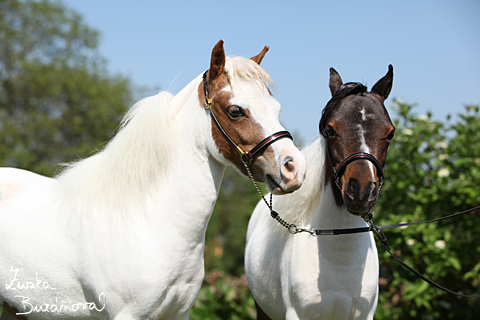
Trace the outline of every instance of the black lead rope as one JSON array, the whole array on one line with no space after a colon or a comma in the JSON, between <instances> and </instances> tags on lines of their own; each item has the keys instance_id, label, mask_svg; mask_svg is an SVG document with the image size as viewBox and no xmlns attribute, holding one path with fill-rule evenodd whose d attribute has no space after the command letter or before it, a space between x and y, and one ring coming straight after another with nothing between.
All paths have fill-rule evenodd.
<instances>
[{"instance_id":1,"label":"black lead rope","mask_svg":"<svg viewBox=\"0 0 480 320\"><path fill-rule=\"evenodd\" d=\"M394 254L392 253L387 240L385 236L380 228L373 225L374 226L373 233L381 242L387 252L397 261L404 267L411 272L422 279L422 280L435 287L448 293L463 297L470 298L480 298L480 294L474 295L467 295L452 291L434 282L423 275L414 269L404 262ZM422 223L431 222L431 221L420 222ZM456 215L452 215L451 217ZM479 209L478 208L473 209ZM418 223L413 223L416 224Z\"/></svg>"},{"instance_id":2,"label":"black lead rope","mask_svg":"<svg viewBox=\"0 0 480 320\"><path fill-rule=\"evenodd\" d=\"M470 298L480 298L480 294L474 295L467 295L455 292L439 285L426 277L414 269L404 262L394 254L392 253L387 240L382 230L391 229L395 228L421 224L426 223L436 222L454 217L475 211L476 210L480 209L480 207L475 207L468 210L447 216L431 220L409 223L397 224L381 226L377 226L372 223L370 219L365 219L372 229L373 234L379 239L382 244L387 252L404 267L411 272L419 277L424 281L435 287L448 293L463 297Z\"/></svg>"},{"instance_id":3,"label":"black lead rope","mask_svg":"<svg viewBox=\"0 0 480 320\"><path fill-rule=\"evenodd\" d=\"M427 223L436 222L472 212L476 210L480 209L480 206L469 209L465 211L432 220L409 223L396 224L380 226L376 226L372 221L372 215L369 214L363 218L369 226L367 227L340 229L309 229L299 228L293 224L289 224L280 218L279 214L273 210L271 205L272 199L270 199L270 209L272 217L289 230L290 233L295 234L303 232L309 232L312 236L331 235L336 235L351 234L369 232L371 231L374 235L382 244L386 251L405 268L422 279L422 280L439 289L458 296L469 298L480 298L480 294L474 295L466 295L459 293L453 291L439 285L426 277L411 267L391 252L391 248L389 247L387 239L382 230L384 230Z\"/></svg>"},{"instance_id":4,"label":"black lead rope","mask_svg":"<svg viewBox=\"0 0 480 320\"><path fill-rule=\"evenodd\" d=\"M468 210L447 216L431 220L425 221L380 226L376 226L372 221L372 214L370 213L362 217L369 227L338 229L311 229L299 228L294 224L290 224L281 218L277 212L273 210L272 201L272 195L270 195L270 203L269 205L261 192L260 193L263 199L269 208L272 217L288 230L292 234L296 234L304 232L310 233L313 236L320 236L352 234L368 232L372 232L376 238L380 241L388 253L404 267L411 272L419 277L426 282L443 291L463 297L472 298L479 298L480 294L474 295L466 295L452 291L439 285L412 268L391 252L388 241L383 232L383 230L420 224L440 221L478 210L480 207L475 207ZM380 181L379 190L383 183L384 172L383 171L384 165L382 166L375 157L367 153L357 153L350 156L341 163L339 167L335 169L330 155L329 148L327 148L327 153L333 168L335 183L341 191L340 177L348 164L357 160L367 160L371 162L376 166ZM254 182L253 177L249 176Z\"/></svg>"},{"instance_id":5,"label":"black lead rope","mask_svg":"<svg viewBox=\"0 0 480 320\"><path fill-rule=\"evenodd\" d=\"M271 217L274 219L284 227L292 234L296 234L304 232L309 233L313 236L318 236L339 235L372 232L376 238L380 241L387 252L404 267L411 272L416 275L424 281L437 288L445 292L459 296L469 298L480 298L480 294L474 295L466 295L455 292L439 285L426 277L411 267L391 252L387 239L382 230L384 230L421 224L426 223L436 222L472 212L480 209L480 206L472 208L468 210L447 216L431 220L418 222L397 224L380 226L376 226L372 221L372 215L371 213L363 217L363 218L368 225L368 227L351 228L341 229L308 229L297 227L294 223L289 223L282 219L278 213L273 210L272 199L272 194L270 194L270 203L268 203L249 171L247 164L246 166L248 174L270 211Z\"/></svg>"}]
</instances>

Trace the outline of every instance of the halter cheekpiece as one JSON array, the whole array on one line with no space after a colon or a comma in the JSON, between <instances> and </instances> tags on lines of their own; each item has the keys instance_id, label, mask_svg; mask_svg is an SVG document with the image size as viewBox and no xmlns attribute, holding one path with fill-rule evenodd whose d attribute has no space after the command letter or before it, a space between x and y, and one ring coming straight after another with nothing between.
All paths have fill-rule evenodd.
<instances>
[{"instance_id":1,"label":"halter cheekpiece","mask_svg":"<svg viewBox=\"0 0 480 320\"><path fill-rule=\"evenodd\" d=\"M208 69L203 75L204 92L205 96L204 105L205 109L209 110L212 117L217 126L225 137L226 137L235 148L240 155L242 161L246 167L250 165L254 157L262 150L266 149L270 145L275 142L283 138L288 138L293 140L292 135L287 131L280 131L273 134L269 136L264 139L253 148L249 151L245 151L239 146L229 137L220 124L215 115L211 107L212 100L209 96L208 91L207 80L206 80Z\"/></svg>"}]
</instances>

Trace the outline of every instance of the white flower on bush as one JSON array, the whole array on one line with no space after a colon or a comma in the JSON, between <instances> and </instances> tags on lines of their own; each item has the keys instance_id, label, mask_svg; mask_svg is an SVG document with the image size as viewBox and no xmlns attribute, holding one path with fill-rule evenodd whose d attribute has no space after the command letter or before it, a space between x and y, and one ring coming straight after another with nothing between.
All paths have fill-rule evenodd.
<instances>
[{"instance_id":1,"label":"white flower on bush","mask_svg":"<svg viewBox=\"0 0 480 320\"><path fill-rule=\"evenodd\" d=\"M423 121L428 121L428 119L429 119L427 115L418 115L417 118L418 120Z\"/></svg>"},{"instance_id":2,"label":"white flower on bush","mask_svg":"<svg viewBox=\"0 0 480 320\"><path fill-rule=\"evenodd\" d=\"M408 243L406 244L410 246L415 244L418 242L414 239L409 239L405 242Z\"/></svg>"},{"instance_id":3,"label":"white flower on bush","mask_svg":"<svg viewBox=\"0 0 480 320\"><path fill-rule=\"evenodd\" d=\"M443 141L439 141L437 144L438 147L444 149L448 147L448 144L447 143Z\"/></svg>"},{"instance_id":4,"label":"white flower on bush","mask_svg":"<svg viewBox=\"0 0 480 320\"><path fill-rule=\"evenodd\" d=\"M437 240L434 244L435 247L440 249L444 249L446 245L446 242L443 240Z\"/></svg>"},{"instance_id":5,"label":"white flower on bush","mask_svg":"<svg viewBox=\"0 0 480 320\"><path fill-rule=\"evenodd\" d=\"M403 129L402 132L404 135L412 135L413 133L414 132L410 129L406 128L407 129Z\"/></svg>"},{"instance_id":6,"label":"white flower on bush","mask_svg":"<svg viewBox=\"0 0 480 320\"><path fill-rule=\"evenodd\" d=\"M439 170L437 174L440 177L447 177L451 174L450 173L449 169L445 168L443 168Z\"/></svg>"}]
</instances>

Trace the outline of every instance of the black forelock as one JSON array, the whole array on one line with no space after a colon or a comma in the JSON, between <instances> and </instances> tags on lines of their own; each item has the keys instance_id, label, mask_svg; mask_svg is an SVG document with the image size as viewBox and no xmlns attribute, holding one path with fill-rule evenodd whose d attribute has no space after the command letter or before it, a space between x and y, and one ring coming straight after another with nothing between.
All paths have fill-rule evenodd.
<instances>
[{"instance_id":1,"label":"black forelock","mask_svg":"<svg viewBox=\"0 0 480 320\"><path fill-rule=\"evenodd\" d=\"M367 91L367 87L360 83L354 82L350 82L341 85L329 101L323 110L322 115L319 126L320 132L323 136L324 130L327 124L326 122L328 117L331 112L341 100L350 95L356 94L363 93Z\"/></svg>"}]
</instances>

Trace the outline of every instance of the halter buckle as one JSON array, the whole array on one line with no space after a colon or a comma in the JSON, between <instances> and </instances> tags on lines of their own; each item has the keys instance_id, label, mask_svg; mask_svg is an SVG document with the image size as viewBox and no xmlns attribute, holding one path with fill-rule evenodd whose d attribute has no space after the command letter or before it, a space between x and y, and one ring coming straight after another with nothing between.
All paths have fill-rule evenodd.
<instances>
[{"instance_id":1,"label":"halter buckle","mask_svg":"<svg viewBox=\"0 0 480 320\"><path fill-rule=\"evenodd\" d=\"M242 162L247 165L250 165L252 161L253 157L252 157L250 152L243 151L240 146L237 145L236 148L237 151L240 155Z\"/></svg>"},{"instance_id":2,"label":"halter buckle","mask_svg":"<svg viewBox=\"0 0 480 320\"><path fill-rule=\"evenodd\" d=\"M211 99L207 97L205 97L204 104L204 106L207 110L211 108Z\"/></svg>"}]
</instances>

